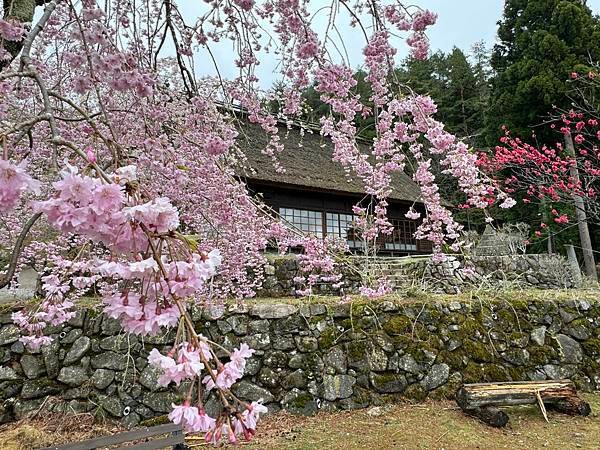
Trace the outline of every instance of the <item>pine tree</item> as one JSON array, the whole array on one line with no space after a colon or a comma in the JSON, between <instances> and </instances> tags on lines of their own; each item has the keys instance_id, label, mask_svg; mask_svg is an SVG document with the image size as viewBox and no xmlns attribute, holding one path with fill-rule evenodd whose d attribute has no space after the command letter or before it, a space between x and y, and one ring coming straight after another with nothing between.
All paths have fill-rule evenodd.
<instances>
[{"instance_id":1,"label":"pine tree","mask_svg":"<svg viewBox=\"0 0 600 450\"><path fill-rule=\"evenodd\" d=\"M592 62L597 62L600 57L600 25L583 0L506 0L503 18L499 23L498 35L500 42L494 47L491 62L495 74L490 105L486 121L486 132L488 144L495 145L501 134L501 126L505 125L515 134L528 138L533 134L531 127L542 123L555 108L569 108L567 81L571 72L587 73ZM550 139L542 128L536 136L543 141Z\"/></svg>"},{"instance_id":2,"label":"pine tree","mask_svg":"<svg viewBox=\"0 0 600 450\"><path fill-rule=\"evenodd\" d=\"M479 95L476 77L472 67L463 51L455 47L450 54L445 57L443 66L446 81L443 96L440 100L440 115L448 126L449 130L463 137L471 138L483 124L482 110L479 110Z\"/></svg>"}]
</instances>

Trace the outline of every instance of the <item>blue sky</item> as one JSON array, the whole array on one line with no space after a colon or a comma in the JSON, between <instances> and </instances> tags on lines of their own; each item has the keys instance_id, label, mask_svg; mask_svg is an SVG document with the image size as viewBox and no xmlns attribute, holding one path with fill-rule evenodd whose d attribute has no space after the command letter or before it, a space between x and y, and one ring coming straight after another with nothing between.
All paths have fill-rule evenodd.
<instances>
[{"instance_id":1,"label":"blue sky","mask_svg":"<svg viewBox=\"0 0 600 450\"><path fill-rule=\"evenodd\" d=\"M496 39L497 23L502 17L504 0L410 0L406 2L434 11L438 14L438 21L428 32L432 52L439 50L447 52L455 46L468 52L474 43L483 40L487 47L492 47ZM351 67L358 68L362 62L362 51L364 40L360 32L348 26L349 17L341 12L336 22L339 26L345 48L349 56ZM217 45L210 45L222 76L230 79L238 74L232 63L233 50L230 42L222 42ZM264 55L257 69L257 73L262 88L268 89L278 77L273 71L276 67L276 58L272 55ZM215 71L207 54L201 51L196 61L196 71L198 75L214 75ZM197 16L198 4L188 0L180 0L179 4L187 20ZM407 46L401 42L395 42L398 49L398 60L408 54ZM600 0L587 0L588 5L595 14L600 14ZM316 10L331 3L325 0L311 0L310 6ZM325 14L318 20L313 24L315 30L325 29Z\"/></svg>"}]
</instances>

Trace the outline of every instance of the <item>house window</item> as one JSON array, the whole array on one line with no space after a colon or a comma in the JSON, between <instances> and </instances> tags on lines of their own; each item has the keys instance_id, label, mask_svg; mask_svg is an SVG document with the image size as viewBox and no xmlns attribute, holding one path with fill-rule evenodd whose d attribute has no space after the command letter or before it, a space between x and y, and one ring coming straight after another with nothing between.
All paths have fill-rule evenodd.
<instances>
[{"instance_id":1,"label":"house window","mask_svg":"<svg viewBox=\"0 0 600 450\"><path fill-rule=\"evenodd\" d=\"M361 242L358 237L355 228L354 215L341 213L326 213L326 221L327 235L336 237L346 241L350 248L361 247Z\"/></svg>"},{"instance_id":2,"label":"house window","mask_svg":"<svg viewBox=\"0 0 600 450\"><path fill-rule=\"evenodd\" d=\"M386 250L399 251L417 251L417 242L414 236L418 224L412 220L390 220L394 228L392 234L386 237L384 247Z\"/></svg>"},{"instance_id":3,"label":"house window","mask_svg":"<svg viewBox=\"0 0 600 450\"><path fill-rule=\"evenodd\" d=\"M297 229L307 234L322 238L326 236L338 238L345 241L351 249L361 249L364 245L357 231L355 222L356 218L353 214L317 211L282 207L279 211L279 215L284 222ZM418 223L412 220L390 219L394 231L389 235L382 235L378 240L379 249L394 252L415 252L419 250L417 241L414 236Z\"/></svg>"},{"instance_id":4,"label":"house window","mask_svg":"<svg viewBox=\"0 0 600 450\"><path fill-rule=\"evenodd\" d=\"M279 214L281 218L289 224L302 231L319 237L323 237L323 213L319 211L304 210L291 208L279 208Z\"/></svg>"}]
</instances>

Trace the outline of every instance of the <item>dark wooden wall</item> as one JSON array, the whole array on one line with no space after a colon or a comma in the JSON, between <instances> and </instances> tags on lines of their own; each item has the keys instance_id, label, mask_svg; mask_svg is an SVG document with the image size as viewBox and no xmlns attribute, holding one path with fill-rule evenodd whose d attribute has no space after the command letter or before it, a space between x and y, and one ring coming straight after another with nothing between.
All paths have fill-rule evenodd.
<instances>
[{"instance_id":1,"label":"dark wooden wall","mask_svg":"<svg viewBox=\"0 0 600 450\"><path fill-rule=\"evenodd\" d=\"M358 203L368 204L368 200L356 195L306 189L289 186L279 186L274 184L258 182L247 182L251 194L260 196L266 204L277 210L283 207L325 212L352 213L352 207ZM388 209L388 215L391 220L395 219L403 221L407 221L405 214L413 203L391 200ZM396 255L431 253L431 244L427 241L417 241L417 252L379 250L383 253L390 253ZM423 204L416 204L413 208L424 214Z\"/></svg>"}]
</instances>

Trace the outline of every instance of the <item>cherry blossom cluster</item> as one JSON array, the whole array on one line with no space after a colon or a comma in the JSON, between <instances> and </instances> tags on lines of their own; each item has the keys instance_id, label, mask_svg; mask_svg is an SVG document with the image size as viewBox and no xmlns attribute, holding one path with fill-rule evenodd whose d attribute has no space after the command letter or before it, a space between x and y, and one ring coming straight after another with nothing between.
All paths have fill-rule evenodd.
<instances>
[{"instance_id":1,"label":"cherry blossom cluster","mask_svg":"<svg viewBox=\"0 0 600 450\"><path fill-rule=\"evenodd\" d=\"M231 386L243 376L247 360L255 352L243 343L229 354L229 361L223 364L218 360L204 336L198 335L195 345L185 341L176 343L166 356L154 349L149 354L148 361L161 372L158 382L160 386L167 386L171 383L178 385L184 380L193 380L198 378L205 387L205 393L215 389L221 393L228 392ZM174 422L182 425L185 431L206 433L207 442L218 444L224 436L230 443L235 443L239 435L248 440L253 437L259 416L268 410L259 402L245 403L234 397L234 401L242 407L241 411L236 409L225 409L216 419L207 415L203 405L200 381L198 382L197 402L192 401L192 388L181 405L174 405L169 417ZM209 367L210 361L216 361L216 368ZM203 371L208 371L208 375L200 378Z\"/></svg>"},{"instance_id":2,"label":"cherry blossom cluster","mask_svg":"<svg viewBox=\"0 0 600 450\"><path fill-rule=\"evenodd\" d=\"M44 329L48 325L58 326L68 321L75 315L74 304L67 296L72 287L80 289L88 288L95 280L93 278L81 277L75 277L67 281L62 280L56 275L47 275L42 278L43 288L46 296L35 310L29 311L24 310L12 313L12 318L15 324L19 326L26 334L19 339L26 347L32 351L37 351L42 346L50 343L53 339L49 336L43 334Z\"/></svg>"},{"instance_id":3,"label":"cherry blossom cluster","mask_svg":"<svg viewBox=\"0 0 600 450\"><path fill-rule=\"evenodd\" d=\"M202 343L198 349L193 348L188 342L182 342L175 351L175 349L167 356L163 356L157 349L153 349L150 353L148 359L150 364L160 369L162 373L158 381L161 386L166 386L173 381L177 386L185 379L193 379L198 376L204 368L204 364L200 360L200 356L199 352L202 351L205 360L212 359L211 351L206 344Z\"/></svg>"},{"instance_id":4,"label":"cherry blossom cluster","mask_svg":"<svg viewBox=\"0 0 600 450\"><path fill-rule=\"evenodd\" d=\"M333 289L339 289L343 287L342 274L340 270L340 265L336 260L336 255L343 254L348 250L347 244L339 239L331 238L321 238L312 235L306 236L299 236L287 230L277 235L277 244L280 252L284 253L291 249L302 249L302 252L296 255L300 271L293 279L296 286L296 294L300 296L309 296L313 294L313 288L317 285L323 283L331 285Z\"/></svg>"},{"instance_id":5,"label":"cherry blossom cluster","mask_svg":"<svg viewBox=\"0 0 600 450\"><path fill-rule=\"evenodd\" d=\"M26 31L25 27L21 24L14 20L7 20L0 18L0 40L3 40L17 42L22 41L25 35ZM11 56L5 48L0 46L0 60L9 60Z\"/></svg>"},{"instance_id":6,"label":"cherry blossom cluster","mask_svg":"<svg viewBox=\"0 0 600 450\"><path fill-rule=\"evenodd\" d=\"M110 293L103 297L104 311L108 316L120 320L123 328L132 333L140 335L156 335L161 327L173 327L177 325L181 316L181 307L174 304L173 297L182 299L192 297L204 287L205 282L216 274L216 270L222 261L218 250L213 250L209 254L193 253L190 260L162 261L160 266L153 257L133 262L105 261L98 264L95 270L104 277L109 277L114 280L126 280L141 284L142 294L128 290ZM159 274L162 266L163 275Z\"/></svg>"},{"instance_id":7,"label":"cherry blossom cluster","mask_svg":"<svg viewBox=\"0 0 600 450\"><path fill-rule=\"evenodd\" d=\"M366 296L367 298L374 299L386 296L392 292L392 290L388 282L384 279L380 279L377 283L376 287L362 286L359 289L360 294Z\"/></svg>"},{"instance_id":8,"label":"cherry blossom cluster","mask_svg":"<svg viewBox=\"0 0 600 450\"><path fill-rule=\"evenodd\" d=\"M8 160L0 159L0 209L5 210L14 208L17 204L21 196L27 191L35 193L39 193L40 189L40 183L32 178L26 171L26 162L24 159L21 163L16 164Z\"/></svg>"}]
</instances>

